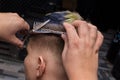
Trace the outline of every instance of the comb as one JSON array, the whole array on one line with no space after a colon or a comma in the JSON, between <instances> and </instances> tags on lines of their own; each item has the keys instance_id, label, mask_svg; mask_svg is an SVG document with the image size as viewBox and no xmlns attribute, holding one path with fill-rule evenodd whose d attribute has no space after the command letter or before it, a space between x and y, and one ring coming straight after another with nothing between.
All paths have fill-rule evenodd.
<instances>
[{"instance_id":1,"label":"comb","mask_svg":"<svg viewBox=\"0 0 120 80\"><path fill-rule=\"evenodd\" d=\"M48 23L50 22L50 19L46 20L44 23L40 23L34 22L32 31L34 32L35 31L40 29Z\"/></svg>"}]
</instances>

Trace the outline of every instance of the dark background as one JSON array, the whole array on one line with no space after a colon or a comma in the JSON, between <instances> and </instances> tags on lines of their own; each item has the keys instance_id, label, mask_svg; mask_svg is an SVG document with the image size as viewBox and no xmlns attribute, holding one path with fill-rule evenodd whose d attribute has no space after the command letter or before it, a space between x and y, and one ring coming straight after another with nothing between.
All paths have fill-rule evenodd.
<instances>
[{"instance_id":1,"label":"dark background","mask_svg":"<svg viewBox=\"0 0 120 80\"><path fill-rule=\"evenodd\" d=\"M119 22L120 22L119 17L119 2L116 0L111 0L107 1L103 0L78 0L77 7L77 9L76 9L81 15L85 19L92 22L94 24L101 30L106 30L110 28L114 29L118 29L120 25ZM0 0L0 11L3 12L18 12L20 14L25 14L26 16L30 14L28 13L33 13L35 14L31 14L35 16L38 14L44 14L50 12L61 10L65 10L62 7L62 0Z\"/></svg>"}]
</instances>

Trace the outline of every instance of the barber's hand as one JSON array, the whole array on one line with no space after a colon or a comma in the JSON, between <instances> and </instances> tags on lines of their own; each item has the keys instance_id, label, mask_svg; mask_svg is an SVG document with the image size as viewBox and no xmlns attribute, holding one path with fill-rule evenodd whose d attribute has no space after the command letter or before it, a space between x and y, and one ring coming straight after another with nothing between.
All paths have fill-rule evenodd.
<instances>
[{"instance_id":1,"label":"barber's hand","mask_svg":"<svg viewBox=\"0 0 120 80\"><path fill-rule=\"evenodd\" d=\"M18 31L25 30L29 30L29 26L27 22L23 21L25 20L21 18L18 14L14 13L0 13L0 39L1 41L5 41L13 44L19 46L17 47L22 47L23 46L23 42L16 37L15 35Z\"/></svg>"},{"instance_id":2,"label":"barber's hand","mask_svg":"<svg viewBox=\"0 0 120 80\"><path fill-rule=\"evenodd\" d=\"M62 54L63 64L65 68L67 74L69 78L69 80L97 80L97 76L98 62L98 51L103 41L103 37L101 33L99 32L95 26L91 24L84 21L83 21L78 20L74 21L72 25L68 24L69 23L64 23L64 27L65 27L67 33L66 34L62 34L62 37L65 42L65 44L64 49Z\"/></svg>"}]
</instances>

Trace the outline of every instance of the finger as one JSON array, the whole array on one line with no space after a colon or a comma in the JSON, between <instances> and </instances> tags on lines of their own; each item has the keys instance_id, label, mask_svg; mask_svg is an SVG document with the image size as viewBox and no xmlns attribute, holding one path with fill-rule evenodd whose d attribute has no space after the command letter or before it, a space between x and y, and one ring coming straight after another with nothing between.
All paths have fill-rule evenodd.
<instances>
[{"instance_id":1,"label":"finger","mask_svg":"<svg viewBox=\"0 0 120 80\"><path fill-rule=\"evenodd\" d=\"M18 28L17 27L18 31L23 30L29 30L30 28L28 23L22 18L18 16L16 18L16 23L19 27Z\"/></svg>"},{"instance_id":2,"label":"finger","mask_svg":"<svg viewBox=\"0 0 120 80\"><path fill-rule=\"evenodd\" d=\"M27 22L26 23L25 21L23 26L20 26L20 30L19 28L17 32L22 35L24 35L28 34L28 31L30 28Z\"/></svg>"},{"instance_id":3,"label":"finger","mask_svg":"<svg viewBox=\"0 0 120 80\"><path fill-rule=\"evenodd\" d=\"M97 52L98 52L98 51L100 48L103 42L103 34L102 36L101 32L97 31L98 35L97 36L96 42L94 47L94 51Z\"/></svg>"},{"instance_id":4,"label":"finger","mask_svg":"<svg viewBox=\"0 0 120 80\"><path fill-rule=\"evenodd\" d=\"M89 30L88 23L84 21L77 20L73 22L73 25L77 27L77 30L80 38L84 39L89 40Z\"/></svg>"},{"instance_id":5,"label":"finger","mask_svg":"<svg viewBox=\"0 0 120 80\"><path fill-rule=\"evenodd\" d=\"M23 47L23 42L15 36L13 36L11 40L11 43L21 48Z\"/></svg>"},{"instance_id":6,"label":"finger","mask_svg":"<svg viewBox=\"0 0 120 80\"><path fill-rule=\"evenodd\" d=\"M21 30L29 30L30 28L29 24L28 24L25 20L23 25L22 23Z\"/></svg>"},{"instance_id":7,"label":"finger","mask_svg":"<svg viewBox=\"0 0 120 80\"><path fill-rule=\"evenodd\" d=\"M11 12L8 14L15 16L20 16L16 13L11 13Z\"/></svg>"},{"instance_id":8,"label":"finger","mask_svg":"<svg viewBox=\"0 0 120 80\"><path fill-rule=\"evenodd\" d=\"M92 49L95 44L97 36L97 27L89 23L88 23L90 31L90 41Z\"/></svg>"},{"instance_id":9,"label":"finger","mask_svg":"<svg viewBox=\"0 0 120 80\"><path fill-rule=\"evenodd\" d=\"M18 31L19 30L29 30L29 28L30 28L28 23L21 17L16 13L13 13L13 15L15 15L13 19L15 20L17 25L19 25Z\"/></svg>"},{"instance_id":10,"label":"finger","mask_svg":"<svg viewBox=\"0 0 120 80\"><path fill-rule=\"evenodd\" d=\"M75 29L75 27L67 23L62 24L64 25L67 35L68 39L69 45L72 43L73 43L77 40L79 39L78 35Z\"/></svg>"},{"instance_id":11,"label":"finger","mask_svg":"<svg viewBox=\"0 0 120 80\"><path fill-rule=\"evenodd\" d=\"M61 36L64 41L64 48L62 54L63 52L62 56L63 56L67 55L65 54L68 48L68 39L66 34L62 34Z\"/></svg>"}]
</instances>

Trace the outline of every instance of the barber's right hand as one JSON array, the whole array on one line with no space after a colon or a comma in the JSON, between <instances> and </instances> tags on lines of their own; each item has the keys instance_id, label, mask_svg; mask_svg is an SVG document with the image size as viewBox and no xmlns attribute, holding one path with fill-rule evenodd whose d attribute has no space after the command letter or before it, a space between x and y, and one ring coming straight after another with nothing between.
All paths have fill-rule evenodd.
<instances>
[{"instance_id":1,"label":"barber's right hand","mask_svg":"<svg viewBox=\"0 0 120 80\"><path fill-rule=\"evenodd\" d=\"M65 42L64 51L63 49L62 58L64 67L69 78L69 80L97 80L98 61L98 52L103 41L103 37L101 33L97 29L97 27L91 24L84 21L77 20L73 22L72 25L67 23L64 23L64 26L66 30L66 34L62 34L62 37Z\"/></svg>"},{"instance_id":2,"label":"barber's right hand","mask_svg":"<svg viewBox=\"0 0 120 80\"><path fill-rule=\"evenodd\" d=\"M3 41L11 43L19 47L22 47L23 46L23 42L19 39L17 38L15 34L19 31L24 30L29 30L29 26L27 22L16 13L0 13L0 40Z\"/></svg>"}]
</instances>

